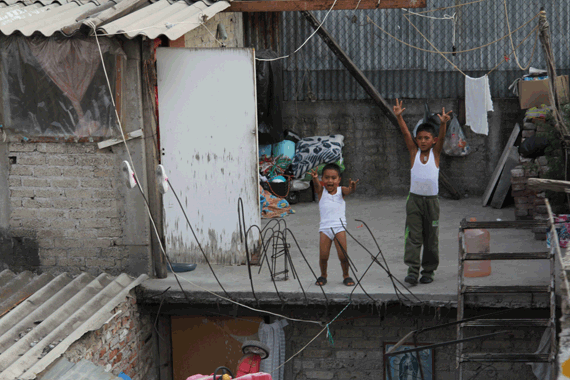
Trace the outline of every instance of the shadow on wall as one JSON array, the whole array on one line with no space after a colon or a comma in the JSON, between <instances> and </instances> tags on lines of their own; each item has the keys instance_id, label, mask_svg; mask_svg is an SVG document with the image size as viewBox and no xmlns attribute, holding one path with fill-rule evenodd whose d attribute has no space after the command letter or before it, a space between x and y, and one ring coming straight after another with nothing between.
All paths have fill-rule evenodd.
<instances>
[{"instance_id":1,"label":"shadow on wall","mask_svg":"<svg viewBox=\"0 0 570 380\"><path fill-rule=\"evenodd\" d=\"M9 269L15 272L21 272L27 270L36 272L40 265L39 250L38 243L34 238L22 237L14 237L5 231L0 231L0 270Z\"/></svg>"}]
</instances>

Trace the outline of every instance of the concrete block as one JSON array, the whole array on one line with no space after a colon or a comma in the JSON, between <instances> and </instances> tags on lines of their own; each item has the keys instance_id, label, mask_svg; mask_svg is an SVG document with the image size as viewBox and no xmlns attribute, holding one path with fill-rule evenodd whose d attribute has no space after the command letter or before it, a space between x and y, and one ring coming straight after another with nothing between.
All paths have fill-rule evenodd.
<instances>
[{"instance_id":1,"label":"concrete block","mask_svg":"<svg viewBox=\"0 0 570 380\"><path fill-rule=\"evenodd\" d=\"M112 187L112 181L109 179L82 179L81 182L81 187L84 188L108 188Z\"/></svg>"},{"instance_id":2,"label":"concrete block","mask_svg":"<svg viewBox=\"0 0 570 380\"><path fill-rule=\"evenodd\" d=\"M62 178L58 179L52 179L51 181L51 185L56 188L78 188L79 186L79 182L77 179L67 178Z\"/></svg>"},{"instance_id":3,"label":"concrete block","mask_svg":"<svg viewBox=\"0 0 570 380\"><path fill-rule=\"evenodd\" d=\"M47 155L46 159L46 163L51 166L74 166L75 164L75 159L73 156L61 155Z\"/></svg>"},{"instance_id":4,"label":"concrete block","mask_svg":"<svg viewBox=\"0 0 570 380\"><path fill-rule=\"evenodd\" d=\"M511 178L513 178L524 177L525 173L524 168L523 168L519 166L511 170Z\"/></svg>"},{"instance_id":5,"label":"concrete block","mask_svg":"<svg viewBox=\"0 0 570 380\"><path fill-rule=\"evenodd\" d=\"M515 204L524 204L529 203L529 201L528 197L516 197L514 198Z\"/></svg>"},{"instance_id":6,"label":"concrete block","mask_svg":"<svg viewBox=\"0 0 570 380\"><path fill-rule=\"evenodd\" d=\"M11 218L17 218L21 219L26 218L34 218L38 217L38 211L40 210L34 209L21 208L17 209L13 209L11 213Z\"/></svg>"},{"instance_id":7,"label":"concrete block","mask_svg":"<svg viewBox=\"0 0 570 380\"><path fill-rule=\"evenodd\" d=\"M10 168L10 175L21 176L32 176L33 174L33 167L31 166L17 165L12 165Z\"/></svg>"},{"instance_id":8,"label":"concrete block","mask_svg":"<svg viewBox=\"0 0 570 380\"><path fill-rule=\"evenodd\" d=\"M512 184L512 190L515 191L521 191L526 189L526 184L524 183L514 183L516 184Z\"/></svg>"},{"instance_id":9,"label":"concrete block","mask_svg":"<svg viewBox=\"0 0 570 380\"><path fill-rule=\"evenodd\" d=\"M335 355L337 359L360 360L366 357L366 353L363 351L350 350L352 351L337 351Z\"/></svg>"},{"instance_id":10,"label":"concrete block","mask_svg":"<svg viewBox=\"0 0 570 380\"><path fill-rule=\"evenodd\" d=\"M81 199L82 207L87 208L94 208L98 209L112 207L113 203L111 199L83 199L82 201Z\"/></svg>"},{"instance_id":11,"label":"concrete block","mask_svg":"<svg viewBox=\"0 0 570 380\"><path fill-rule=\"evenodd\" d=\"M515 212L515 216L518 217L528 216L528 210L526 209L516 209Z\"/></svg>"},{"instance_id":12,"label":"concrete block","mask_svg":"<svg viewBox=\"0 0 570 380\"><path fill-rule=\"evenodd\" d=\"M33 178L23 178L22 181L22 185L25 187L39 187L37 188L46 187L50 187L50 183L49 180L45 179Z\"/></svg>"},{"instance_id":13,"label":"concrete block","mask_svg":"<svg viewBox=\"0 0 570 380\"><path fill-rule=\"evenodd\" d=\"M38 212L38 217L47 219L52 218L58 218L56 219L65 218L66 216L66 211L64 210L50 209L39 209Z\"/></svg>"},{"instance_id":14,"label":"concrete block","mask_svg":"<svg viewBox=\"0 0 570 380\"><path fill-rule=\"evenodd\" d=\"M65 189L65 195L67 198L74 199L87 199L91 198L93 194L92 190L86 189Z\"/></svg>"},{"instance_id":15,"label":"concrete block","mask_svg":"<svg viewBox=\"0 0 570 380\"><path fill-rule=\"evenodd\" d=\"M36 145L32 143L10 143L9 146L9 151L12 152L32 152L36 150Z\"/></svg>"},{"instance_id":16,"label":"concrete block","mask_svg":"<svg viewBox=\"0 0 570 380\"><path fill-rule=\"evenodd\" d=\"M15 189L10 192L12 198L30 198L34 196L34 190L32 189Z\"/></svg>"},{"instance_id":17,"label":"concrete block","mask_svg":"<svg viewBox=\"0 0 570 380\"><path fill-rule=\"evenodd\" d=\"M525 122L522 129L525 130L536 130L536 125L534 123L526 122Z\"/></svg>"},{"instance_id":18,"label":"concrete block","mask_svg":"<svg viewBox=\"0 0 570 380\"><path fill-rule=\"evenodd\" d=\"M303 357L306 358L326 358L331 356L333 351L329 350L328 350L307 349L303 351Z\"/></svg>"},{"instance_id":19,"label":"concrete block","mask_svg":"<svg viewBox=\"0 0 570 380\"><path fill-rule=\"evenodd\" d=\"M55 199L52 201L52 205L54 208L65 209L77 209L82 207L81 202L80 200L76 199Z\"/></svg>"},{"instance_id":20,"label":"concrete block","mask_svg":"<svg viewBox=\"0 0 570 380\"><path fill-rule=\"evenodd\" d=\"M330 371L305 371L305 373L308 379L314 379L329 380L333 379L334 375L334 372Z\"/></svg>"},{"instance_id":21,"label":"concrete block","mask_svg":"<svg viewBox=\"0 0 570 380\"><path fill-rule=\"evenodd\" d=\"M83 239L82 242L83 244L80 246L85 247L106 248L111 246L113 240L109 239L101 238L97 238L95 239Z\"/></svg>"},{"instance_id":22,"label":"concrete block","mask_svg":"<svg viewBox=\"0 0 570 380\"><path fill-rule=\"evenodd\" d=\"M514 184L525 184L529 181L528 180L527 176L522 176L524 177L511 177L511 183Z\"/></svg>"},{"instance_id":23,"label":"concrete block","mask_svg":"<svg viewBox=\"0 0 570 380\"><path fill-rule=\"evenodd\" d=\"M54 177L61 176L62 172L60 168L59 167L45 166L38 166L34 167L33 172L34 177Z\"/></svg>"},{"instance_id":24,"label":"concrete block","mask_svg":"<svg viewBox=\"0 0 570 380\"><path fill-rule=\"evenodd\" d=\"M39 152L46 153L57 153L62 154L67 152L67 144L59 143L38 143L37 146L36 150Z\"/></svg>"},{"instance_id":25,"label":"concrete block","mask_svg":"<svg viewBox=\"0 0 570 380\"><path fill-rule=\"evenodd\" d=\"M535 130L522 130L522 136L526 138L535 136Z\"/></svg>"},{"instance_id":26,"label":"concrete block","mask_svg":"<svg viewBox=\"0 0 570 380\"><path fill-rule=\"evenodd\" d=\"M35 198L47 198L51 199L63 197L65 194L63 190L50 188L46 188L42 189L37 189L33 190Z\"/></svg>"},{"instance_id":27,"label":"concrete block","mask_svg":"<svg viewBox=\"0 0 570 380\"><path fill-rule=\"evenodd\" d=\"M541 156L536 159L536 160L539 165L544 166L548 164L548 158L547 160L546 156Z\"/></svg>"},{"instance_id":28,"label":"concrete block","mask_svg":"<svg viewBox=\"0 0 570 380\"><path fill-rule=\"evenodd\" d=\"M22 207L22 200L12 199L14 198L10 199L10 204L12 208L17 208Z\"/></svg>"},{"instance_id":29,"label":"concrete block","mask_svg":"<svg viewBox=\"0 0 570 380\"><path fill-rule=\"evenodd\" d=\"M67 152L71 154L91 154L96 152L97 148L95 144L87 143L85 144L68 144L67 147Z\"/></svg>"}]
</instances>

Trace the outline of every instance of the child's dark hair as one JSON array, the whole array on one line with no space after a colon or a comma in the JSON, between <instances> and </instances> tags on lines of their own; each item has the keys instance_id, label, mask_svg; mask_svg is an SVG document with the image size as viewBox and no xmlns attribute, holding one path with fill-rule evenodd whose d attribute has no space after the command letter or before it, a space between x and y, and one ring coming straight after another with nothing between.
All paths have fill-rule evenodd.
<instances>
[{"instance_id":1,"label":"child's dark hair","mask_svg":"<svg viewBox=\"0 0 570 380\"><path fill-rule=\"evenodd\" d=\"M428 123L423 123L419 125L416 131L416 136L420 133L418 132L424 131L429 133L434 137L436 137L436 134L434 126Z\"/></svg>"},{"instance_id":2,"label":"child's dark hair","mask_svg":"<svg viewBox=\"0 0 570 380\"><path fill-rule=\"evenodd\" d=\"M324 166L322 171L323 175L325 171L328 170L335 170L340 178L341 176L341 170L340 168L337 164L333 163L329 163Z\"/></svg>"}]
</instances>

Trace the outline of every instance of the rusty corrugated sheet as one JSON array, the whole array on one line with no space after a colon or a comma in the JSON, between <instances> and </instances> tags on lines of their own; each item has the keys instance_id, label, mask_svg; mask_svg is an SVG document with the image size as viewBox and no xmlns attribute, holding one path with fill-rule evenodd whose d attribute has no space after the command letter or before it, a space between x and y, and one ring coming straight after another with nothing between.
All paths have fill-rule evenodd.
<instances>
[{"instance_id":1,"label":"rusty corrugated sheet","mask_svg":"<svg viewBox=\"0 0 570 380\"><path fill-rule=\"evenodd\" d=\"M99 328L112 316L111 311L124 300L128 292L147 278L146 274L133 279L125 274L115 277L103 273L96 278L84 272L75 278L66 273L57 276L45 275L36 276L29 272L24 272L18 275L6 270L0 273L0 307L9 311L0 318L0 380L25 379L33 379L63 353L68 347L85 333Z\"/></svg>"},{"instance_id":2,"label":"rusty corrugated sheet","mask_svg":"<svg viewBox=\"0 0 570 380\"><path fill-rule=\"evenodd\" d=\"M252 47L257 50L270 49L280 54L281 49L280 28L281 12L258 12L254 13L243 13L244 25L244 30L245 46Z\"/></svg>"}]
</instances>

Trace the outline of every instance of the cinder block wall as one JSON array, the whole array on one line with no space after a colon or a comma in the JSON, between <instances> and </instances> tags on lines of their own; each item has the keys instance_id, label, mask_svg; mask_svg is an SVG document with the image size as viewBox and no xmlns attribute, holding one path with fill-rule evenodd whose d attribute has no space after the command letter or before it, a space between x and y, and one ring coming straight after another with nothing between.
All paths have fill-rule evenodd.
<instances>
[{"instance_id":1,"label":"cinder block wall","mask_svg":"<svg viewBox=\"0 0 570 380\"><path fill-rule=\"evenodd\" d=\"M384 379L384 344L397 342L411 331L421 328L448 323L456 320L455 309L445 309L428 312L410 314L397 308L390 308L383 321L378 315L374 316L370 313L347 310L330 327L333 342L331 343L324 332L307 348L292 360L292 364L286 367L285 378L300 380L341 380ZM528 328L519 328L511 334L500 335L495 338L474 341L465 345L465 352L524 352L533 353L538 347L543 330ZM466 378L495 378L506 380L532 380L536 379L529 365L518 363L469 363L464 373ZM316 335L321 331L322 327L307 323L289 322L289 326L285 327L286 337L286 357L289 358L300 350ZM455 380L455 368L456 346L450 345L434 349L435 361L435 378L439 380ZM425 332L418 337L418 343L438 343L457 339L455 326ZM466 336L482 335L496 331L488 328L477 328L466 332ZM332 319L340 309L335 312L331 311L329 317ZM479 376L473 377L479 371Z\"/></svg>"},{"instance_id":2,"label":"cinder block wall","mask_svg":"<svg viewBox=\"0 0 570 380\"><path fill-rule=\"evenodd\" d=\"M0 262L14 270L27 269L44 271L77 273L86 271L96 275L102 272L114 274L129 270L129 251L123 240L123 226L126 222L124 192L119 170L120 158L110 149L98 150L96 143L8 143L10 216L8 244L13 246L3 248ZM146 272L143 258L141 259L142 269L130 272ZM145 239L141 238L141 245L145 245ZM19 253L14 255L14 249Z\"/></svg>"},{"instance_id":3,"label":"cinder block wall","mask_svg":"<svg viewBox=\"0 0 570 380\"><path fill-rule=\"evenodd\" d=\"M358 194L373 196L406 194L409 190L410 172L409 154L399 129L392 125L377 106L370 101L336 102L285 102L283 110L284 127L306 137L318 135L341 134L345 136L343 152L346 169L343 178L360 179ZM488 114L489 132L488 136L473 133L469 127L462 128L471 147L471 153L464 157L452 157L442 154L440 169L461 193L468 196L482 196L515 123L522 123L524 112L520 110L518 99L493 99L495 111ZM425 100L404 100L404 120L411 129L423 117ZM442 106L457 113L460 121L464 118L460 109L460 101L456 99L429 99L428 102L431 112L441 112ZM390 106L396 103L392 100L387 100Z\"/></svg>"},{"instance_id":4,"label":"cinder block wall","mask_svg":"<svg viewBox=\"0 0 570 380\"><path fill-rule=\"evenodd\" d=\"M131 291L124 301L111 312L115 315L99 330L89 332L70 346L63 356L70 361L75 363L85 359L103 367L108 372L118 376L122 371L133 380L153 380L158 378L156 338L153 334L153 321L150 315L141 312L137 306L135 292Z\"/></svg>"}]
</instances>

